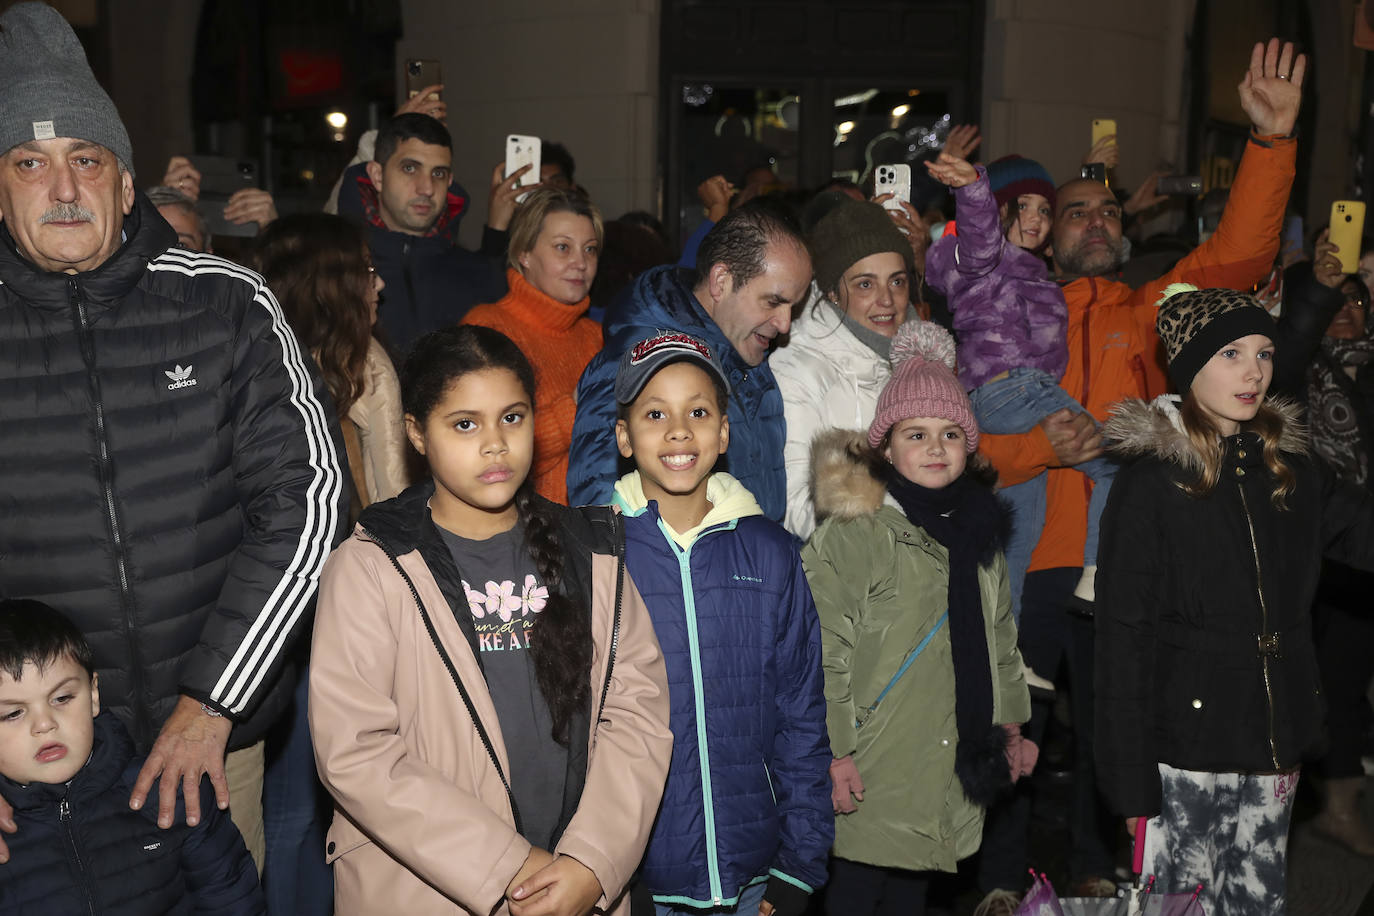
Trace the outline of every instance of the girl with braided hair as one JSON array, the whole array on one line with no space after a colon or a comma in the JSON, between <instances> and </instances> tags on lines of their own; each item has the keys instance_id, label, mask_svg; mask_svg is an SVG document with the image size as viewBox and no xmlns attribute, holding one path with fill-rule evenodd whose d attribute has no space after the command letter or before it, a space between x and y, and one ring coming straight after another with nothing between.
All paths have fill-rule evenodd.
<instances>
[{"instance_id":1,"label":"girl with braided hair","mask_svg":"<svg viewBox=\"0 0 1374 916\"><path fill-rule=\"evenodd\" d=\"M337 912L478 913L536 911L581 916L595 907L614 913L643 853L665 781L671 742L664 663L644 604L625 570L623 529L611 509L568 509L537 496L529 479L534 449L535 381L529 361L508 337L487 327L463 326L436 331L418 341L401 370L408 439L427 462L432 478L364 511L352 537L333 555L323 574L311 666L310 717L321 777L337 805L326 851L335 869Z\"/></svg>"}]
</instances>

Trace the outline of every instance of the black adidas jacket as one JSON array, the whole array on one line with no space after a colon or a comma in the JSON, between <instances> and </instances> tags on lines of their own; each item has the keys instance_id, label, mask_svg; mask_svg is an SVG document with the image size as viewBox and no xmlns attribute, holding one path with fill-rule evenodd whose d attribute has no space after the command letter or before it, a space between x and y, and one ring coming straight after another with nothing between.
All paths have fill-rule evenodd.
<instances>
[{"instance_id":1,"label":"black adidas jacket","mask_svg":"<svg viewBox=\"0 0 1374 916\"><path fill-rule=\"evenodd\" d=\"M43 599L72 618L93 645L104 703L126 723L140 752L147 752L180 693L202 700L235 720L231 749L256 740L290 695L278 676L294 636L307 631L319 573L346 520L334 409L311 358L301 348L261 277L222 259L171 248L177 237L141 193L124 224L125 243L96 270L74 275L41 272L19 254L6 226L0 229L0 596Z\"/></svg>"},{"instance_id":2,"label":"black adidas jacket","mask_svg":"<svg viewBox=\"0 0 1374 916\"><path fill-rule=\"evenodd\" d=\"M158 829L156 803L136 812L127 805L141 763L124 728L107 712L95 719L95 741L90 759L69 785L31 784L23 787L0 777L0 792L14 804L18 832L5 837L11 849L11 861L0 868L0 912L16 916L123 916L177 916L194 913L204 916L258 916L266 912L255 866L228 813L217 809L209 780L202 780L200 804L204 819L195 829L185 826L184 804L179 798L173 828Z\"/></svg>"}]
</instances>

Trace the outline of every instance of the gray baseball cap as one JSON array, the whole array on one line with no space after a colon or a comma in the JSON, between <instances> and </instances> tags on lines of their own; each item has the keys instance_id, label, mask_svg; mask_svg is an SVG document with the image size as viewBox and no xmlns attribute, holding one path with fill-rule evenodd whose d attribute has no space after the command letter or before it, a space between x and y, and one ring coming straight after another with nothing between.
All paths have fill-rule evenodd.
<instances>
[{"instance_id":1,"label":"gray baseball cap","mask_svg":"<svg viewBox=\"0 0 1374 916\"><path fill-rule=\"evenodd\" d=\"M721 382L728 395L730 386L723 369L709 345L699 338L682 332L670 331L658 331L655 335L640 341L627 350L621 358L613 392L619 405L628 405L634 401L654 374L668 364L686 361L696 363Z\"/></svg>"}]
</instances>

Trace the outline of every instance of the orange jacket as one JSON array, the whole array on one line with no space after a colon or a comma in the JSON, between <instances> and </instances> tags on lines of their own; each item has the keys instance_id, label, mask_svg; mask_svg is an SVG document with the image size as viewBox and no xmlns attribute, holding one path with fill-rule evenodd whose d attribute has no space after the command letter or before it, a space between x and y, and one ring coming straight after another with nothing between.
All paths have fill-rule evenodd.
<instances>
[{"instance_id":1,"label":"orange jacket","mask_svg":"<svg viewBox=\"0 0 1374 916\"><path fill-rule=\"evenodd\" d=\"M476 306L463 317L462 324L487 326L508 335L520 348L533 365L536 374L535 411L535 454L531 474L537 493L552 501L566 505L569 452L576 409L576 387L583 371L602 346L602 326L585 315L590 303L587 298L574 305L563 304L535 288L516 270L507 269L509 293L496 303Z\"/></svg>"},{"instance_id":2,"label":"orange jacket","mask_svg":"<svg viewBox=\"0 0 1374 916\"><path fill-rule=\"evenodd\" d=\"M1068 304L1068 366L1060 385L1102 423L1114 404L1124 398L1150 399L1169 390L1164 353L1155 330L1155 304L1168 284L1185 281L1201 288L1220 287L1248 290L1268 275L1278 251L1284 214L1295 171L1296 141L1291 138L1252 137L1241 162L1222 219L1213 236L1181 260L1168 274L1137 289L1107 278L1078 278L1062 287ZM1046 525L1030 563L1030 570L1082 566L1091 480L1073 469L1059 468L1047 437L1038 426L1026 434L981 437L980 448L998 470L1002 485L1020 483L1048 469Z\"/></svg>"}]
</instances>

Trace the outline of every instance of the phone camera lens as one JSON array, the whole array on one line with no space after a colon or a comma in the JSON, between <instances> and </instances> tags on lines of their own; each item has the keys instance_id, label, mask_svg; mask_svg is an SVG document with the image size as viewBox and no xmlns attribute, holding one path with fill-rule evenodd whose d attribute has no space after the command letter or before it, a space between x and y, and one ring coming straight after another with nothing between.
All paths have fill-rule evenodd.
<instances>
[{"instance_id":1,"label":"phone camera lens","mask_svg":"<svg viewBox=\"0 0 1374 916\"><path fill-rule=\"evenodd\" d=\"M419 76L421 69L419 63L415 61L408 62L408 73L413 77Z\"/></svg>"},{"instance_id":2,"label":"phone camera lens","mask_svg":"<svg viewBox=\"0 0 1374 916\"><path fill-rule=\"evenodd\" d=\"M1351 215L1347 214L1345 217L1345 222L1348 223L1352 222L1353 217Z\"/></svg>"}]
</instances>

